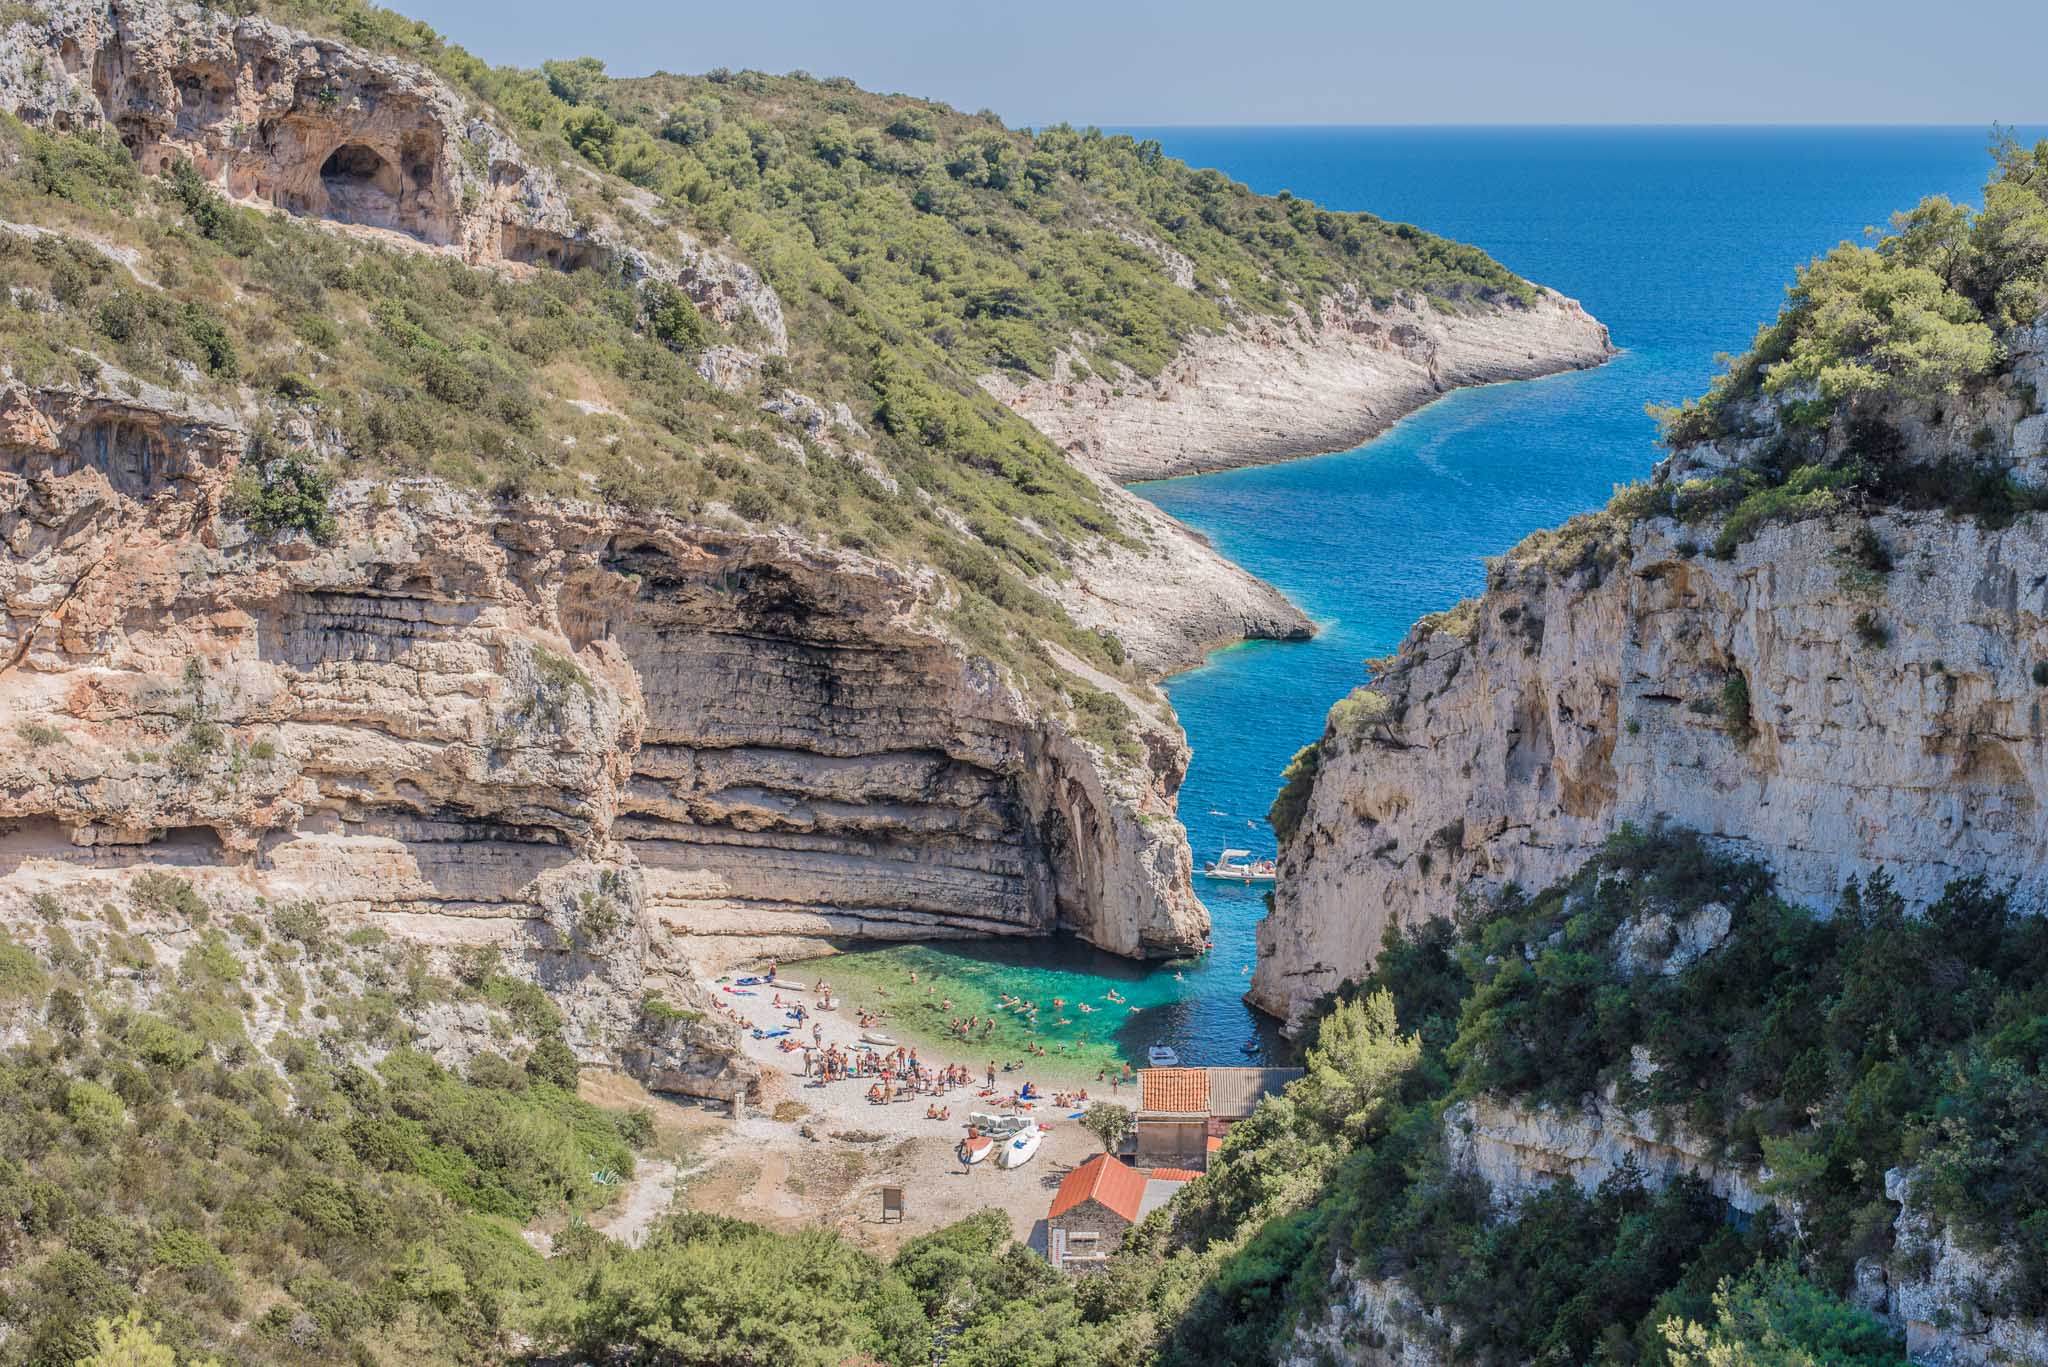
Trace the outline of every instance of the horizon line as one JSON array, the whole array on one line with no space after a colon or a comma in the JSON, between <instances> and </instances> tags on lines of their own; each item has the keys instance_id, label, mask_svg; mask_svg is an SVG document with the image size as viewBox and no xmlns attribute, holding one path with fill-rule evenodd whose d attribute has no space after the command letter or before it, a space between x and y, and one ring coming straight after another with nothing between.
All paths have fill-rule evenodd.
<instances>
[{"instance_id":1,"label":"horizon line","mask_svg":"<svg viewBox=\"0 0 2048 1367\"><path fill-rule=\"evenodd\" d=\"M1994 129L2048 129L2048 116L2038 120L2006 120L1930 122L1778 121L1573 121L1538 122L1454 121L1354 122L1227 121L1159 121L1140 119L1121 119L1078 122L1070 118L1042 121L1020 120L1012 127L1038 130L1065 123L1078 128L1209 129L1262 129L1296 131L1413 130L1442 129L1538 131L1579 130L1809 130L1868 131L1980 129L1988 134Z\"/></svg>"}]
</instances>

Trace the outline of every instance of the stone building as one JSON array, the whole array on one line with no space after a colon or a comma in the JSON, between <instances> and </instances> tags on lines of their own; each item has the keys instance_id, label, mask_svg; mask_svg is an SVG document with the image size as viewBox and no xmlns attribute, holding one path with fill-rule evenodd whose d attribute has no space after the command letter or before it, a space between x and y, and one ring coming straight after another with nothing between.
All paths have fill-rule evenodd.
<instances>
[{"instance_id":1,"label":"stone building","mask_svg":"<svg viewBox=\"0 0 2048 1367\"><path fill-rule=\"evenodd\" d=\"M1104 1152L1085 1161L1066 1175L1048 1209L1046 1257L1056 1269L1084 1272L1100 1267L1119 1246L1131 1226L1165 1203L1187 1182L1200 1174L1188 1169L1137 1170Z\"/></svg>"}]
</instances>

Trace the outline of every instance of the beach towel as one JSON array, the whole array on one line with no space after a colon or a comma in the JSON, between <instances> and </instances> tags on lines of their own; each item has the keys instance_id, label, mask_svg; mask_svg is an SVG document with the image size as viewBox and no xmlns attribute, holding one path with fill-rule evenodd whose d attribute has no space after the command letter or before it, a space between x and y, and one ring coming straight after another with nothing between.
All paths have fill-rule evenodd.
<instances>
[{"instance_id":1,"label":"beach towel","mask_svg":"<svg viewBox=\"0 0 2048 1367\"><path fill-rule=\"evenodd\" d=\"M759 995L756 992L744 990L728 985L722 989L732 995L749 997Z\"/></svg>"},{"instance_id":2,"label":"beach towel","mask_svg":"<svg viewBox=\"0 0 2048 1367\"><path fill-rule=\"evenodd\" d=\"M737 983L742 986L751 986L764 984L767 980L757 976L747 976L736 979Z\"/></svg>"}]
</instances>

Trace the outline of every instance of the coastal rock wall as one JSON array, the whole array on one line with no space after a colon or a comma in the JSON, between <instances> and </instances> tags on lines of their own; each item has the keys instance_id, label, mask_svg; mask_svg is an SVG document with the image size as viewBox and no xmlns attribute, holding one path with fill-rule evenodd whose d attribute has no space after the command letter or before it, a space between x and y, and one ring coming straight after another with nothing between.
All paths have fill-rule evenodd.
<instances>
[{"instance_id":1,"label":"coastal rock wall","mask_svg":"<svg viewBox=\"0 0 2048 1367\"><path fill-rule=\"evenodd\" d=\"M1141 712L1142 758L1115 763L1044 717L934 625L933 579L777 536L708 530L586 507L479 502L427 481L347 485L336 499L339 532L324 545L292 533L266 545L221 510L246 438L228 414L182 413L143 396L9 387L0 398L0 898L19 908L34 889L170 866L277 901L305 900L446 957L494 945L551 990L577 1047L595 1058L623 1044L649 991L685 1001L697 960L760 953L782 937L1072 932L1129 955L1188 950L1206 934L1172 800L1187 752L1155 694Z\"/></svg>"},{"instance_id":2,"label":"coastal rock wall","mask_svg":"<svg viewBox=\"0 0 2048 1367\"><path fill-rule=\"evenodd\" d=\"M1461 896L1544 886L1576 869L1620 824L1672 821L1768 865L1786 897L1828 907L1845 879L1883 869L1908 899L1932 901L1953 878L1982 873L2028 910L2048 909L2047 843L2048 523L2031 513L2007 524L1941 511L1862 510L1843 504L1834 515L1765 525L1718 557L1701 548L1719 529L1609 509L1533 537L1491 567L1484 596L1420 621L1370 684L1339 703L1301 766L1273 913L1259 928L1259 957L1248 1001L1293 1022L1314 998L1369 966L1386 926L1451 914ZM2048 318L2005 335L2009 380L1930 410L1905 404L1874 415L1904 460L1932 467L1964 451L2024 486L2040 487L2048 444ZM1658 477L1678 487L1767 457L1775 439L1767 423L1759 436L1674 453ZM1830 440L1848 442L1856 424L1841 423Z\"/></svg>"},{"instance_id":3,"label":"coastal rock wall","mask_svg":"<svg viewBox=\"0 0 2048 1367\"><path fill-rule=\"evenodd\" d=\"M1279 1360L1281 1367L1326 1367L1333 1362L1353 1367L1445 1367L1456 1360L1457 1338L1455 1328L1428 1310L1401 1279L1363 1276L1355 1265L1339 1261L1331 1271L1331 1294L1319 1317L1297 1328L1286 1353Z\"/></svg>"},{"instance_id":4,"label":"coastal rock wall","mask_svg":"<svg viewBox=\"0 0 2048 1367\"><path fill-rule=\"evenodd\" d=\"M1617 1173L1632 1166L1649 1188L1660 1188L1677 1175L1695 1176L1737 1211L1754 1214L1771 1202L1761 1189L1769 1176L1716 1161L1708 1144L1688 1132L1680 1121L1627 1110L1609 1096L1572 1108L1538 1108L1502 1104L1485 1096L1450 1107L1444 1119L1446 1157L1452 1167L1474 1172L1485 1181L1503 1210L1513 1210L1523 1199L1560 1180L1569 1180L1590 1193Z\"/></svg>"},{"instance_id":5,"label":"coastal rock wall","mask_svg":"<svg viewBox=\"0 0 2048 1367\"><path fill-rule=\"evenodd\" d=\"M1859 1279L1874 1307L1886 1310L1906 1334L1908 1352L1914 1362L1937 1367L1991 1367L2048 1361L2048 1321L2002 1313L2013 1274L2012 1264L1995 1250L1967 1248L1943 1222L1914 1206L1911 1171L1894 1168L1885 1174L1885 1197L1901 1206L1894 1225L1896 1253L1885 1266L1858 1267Z\"/></svg>"},{"instance_id":6,"label":"coastal rock wall","mask_svg":"<svg viewBox=\"0 0 2048 1367\"><path fill-rule=\"evenodd\" d=\"M1301 640L1316 630L1308 618L1276 588L1225 559L1202 536L1146 500L1090 472L1124 534L1121 539L1100 541L1077 556L1070 578L1044 586L1078 624L1115 634L1138 664L1156 676L1198 666L1210 650L1246 639Z\"/></svg>"},{"instance_id":7,"label":"coastal rock wall","mask_svg":"<svg viewBox=\"0 0 2048 1367\"><path fill-rule=\"evenodd\" d=\"M1385 926L1451 913L1461 893L1546 885L1575 869L1622 823L1671 820L1771 866L1786 896L1827 906L1845 878L1884 868L1908 898L1932 899L1955 877L1983 872L2030 909L2048 903L2038 852L2047 838L2048 747L2035 664L2048 656L2048 529L2030 518L2000 531L1932 512L1869 519L1897 567L1875 581L1859 582L1843 550L1853 527L1812 521L1767 529L1722 561L1694 552L1686 528L1664 520L1626 530L1608 563L1560 573L1536 563L1497 567L1484 598L1418 626L1375 686L1338 706L1316 752L1319 770L1283 859L1274 913L1261 927L1251 1001L1285 1019L1369 963Z\"/></svg>"},{"instance_id":8,"label":"coastal rock wall","mask_svg":"<svg viewBox=\"0 0 2048 1367\"><path fill-rule=\"evenodd\" d=\"M1545 289L1530 307L1507 301L1449 314L1416 300L1380 307L1352 292L1335 293L1287 318L1242 317L1226 332L1196 337L1157 377L1076 375L1070 355L1061 354L1051 378L1022 380L1003 374L984 376L983 387L1031 421L1085 466L1119 483L1191 475L1350 448L1383 431L1400 418L1454 388L1598 366L1614 354L1607 330L1572 300Z\"/></svg>"}]
</instances>

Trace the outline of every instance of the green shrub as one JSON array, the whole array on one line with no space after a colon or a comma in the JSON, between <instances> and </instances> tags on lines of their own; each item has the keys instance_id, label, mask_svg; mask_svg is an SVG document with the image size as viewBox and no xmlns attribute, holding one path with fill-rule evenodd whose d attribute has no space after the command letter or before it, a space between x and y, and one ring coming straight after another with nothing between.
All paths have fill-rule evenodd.
<instances>
[{"instance_id":1,"label":"green shrub","mask_svg":"<svg viewBox=\"0 0 2048 1367\"><path fill-rule=\"evenodd\" d=\"M16 735L32 748L41 749L63 742L64 734L60 729L47 723L31 720L24 720L16 725Z\"/></svg>"},{"instance_id":2,"label":"green shrub","mask_svg":"<svg viewBox=\"0 0 2048 1367\"><path fill-rule=\"evenodd\" d=\"M47 989L48 976L32 951L25 947L5 940L0 940L0 1004L13 1005L28 1001L39 1000Z\"/></svg>"},{"instance_id":3,"label":"green shrub","mask_svg":"<svg viewBox=\"0 0 2048 1367\"><path fill-rule=\"evenodd\" d=\"M180 918L192 925L204 925L210 917L204 902L188 880L155 870L149 870L137 875L130 884L129 899L139 911Z\"/></svg>"},{"instance_id":4,"label":"green shrub","mask_svg":"<svg viewBox=\"0 0 2048 1367\"><path fill-rule=\"evenodd\" d=\"M1293 757L1283 771L1281 788L1268 812L1268 820L1282 847L1292 839L1306 810L1321 763L1321 746L1319 742L1302 747Z\"/></svg>"},{"instance_id":5,"label":"green shrub","mask_svg":"<svg viewBox=\"0 0 2048 1367\"><path fill-rule=\"evenodd\" d=\"M1852 629L1858 641L1868 649L1881 649L1890 643L1890 631L1872 611L1866 609L1858 612L1852 623Z\"/></svg>"},{"instance_id":6,"label":"green shrub","mask_svg":"<svg viewBox=\"0 0 2048 1367\"><path fill-rule=\"evenodd\" d=\"M1729 672L1724 680L1720 694L1720 712L1726 732L1740 744L1746 745L1755 739L1757 732L1752 716L1750 695L1746 677L1740 670Z\"/></svg>"},{"instance_id":7,"label":"green shrub","mask_svg":"<svg viewBox=\"0 0 2048 1367\"><path fill-rule=\"evenodd\" d=\"M525 1060L524 1072L536 1082L554 1086L573 1092L578 1084L580 1073L579 1064L574 1054L558 1035L550 1035L539 1042Z\"/></svg>"},{"instance_id":8,"label":"green shrub","mask_svg":"<svg viewBox=\"0 0 2048 1367\"><path fill-rule=\"evenodd\" d=\"M330 504L334 485L333 477L292 453L268 455L240 467L231 485L225 507L229 514L247 523L257 535L268 536L287 531L301 531L322 542L331 540L338 528Z\"/></svg>"}]
</instances>

